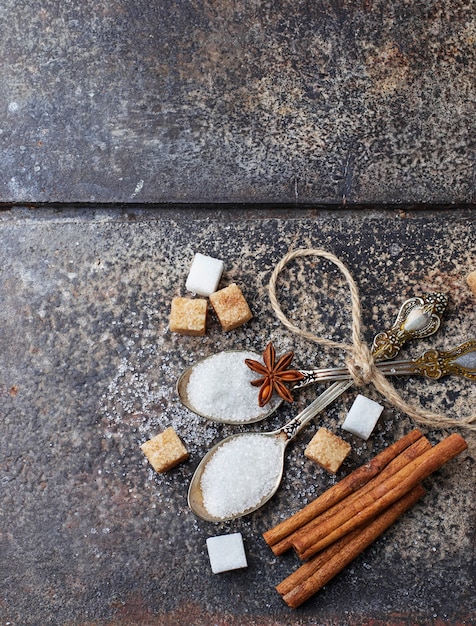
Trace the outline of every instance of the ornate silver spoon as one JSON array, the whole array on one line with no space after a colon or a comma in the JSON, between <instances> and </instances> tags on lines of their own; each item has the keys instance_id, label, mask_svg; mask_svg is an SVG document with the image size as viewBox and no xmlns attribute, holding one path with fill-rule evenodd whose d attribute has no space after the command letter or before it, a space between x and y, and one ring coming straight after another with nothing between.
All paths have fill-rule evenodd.
<instances>
[{"instance_id":1,"label":"ornate silver spoon","mask_svg":"<svg viewBox=\"0 0 476 626\"><path fill-rule=\"evenodd\" d=\"M393 376L414 375L423 376L435 380L445 376L453 374L476 381L476 340L470 340L449 351L441 351L434 349L426 350L419 358L408 360L393 360L376 363L378 369L386 376ZM300 388L314 383L344 380L350 380L351 376L349 371L345 366L332 368L311 370L298 370L306 377L296 384L294 388Z\"/></svg>"},{"instance_id":2,"label":"ornate silver spoon","mask_svg":"<svg viewBox=\"0 0 476 626\"><path fill-rule=\"evenodd\" d=\"M245 366L245 359L261 359L257 353L246 351L226 351L204 358L185 370L177 381L176 388L181 402L191 411L213 421L230 424L248 424L260 421L271 415L282 404L282 399L275 394L266 406L259 408L256 391L251 385L254 374ZM432 293L424 297L415 297L404 302L393 325L388 331L377 334L374 339L372 351L376 361L393 358L399 351L401 346L409 340L426 337L434 333L439 327L447 302L446 294ZM319 370L298 370L303 376L303 380L292 385L293 390L324 380L348 380L348 376L322 378ZM212 378L216 380L216 384L209 384Z\"/></svg>"}]
</instances>

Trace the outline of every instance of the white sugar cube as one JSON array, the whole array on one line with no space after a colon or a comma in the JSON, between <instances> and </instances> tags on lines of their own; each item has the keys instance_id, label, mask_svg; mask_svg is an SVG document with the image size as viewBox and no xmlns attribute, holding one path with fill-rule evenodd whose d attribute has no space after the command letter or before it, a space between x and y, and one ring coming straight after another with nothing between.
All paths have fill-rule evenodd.
<instances>
[{"instance_id":1,"label":"white sugar cube","mask_svg":"<svg viewBox=\"0 0 476 626\"><path fill-rule=\"evenodd\" d=\"M207 297L216 291L223 271L224 265L223 261L197 252L194 257L186 283L186 289L192 293Z\"/></svg>"},{"instance_id":2,"label":"white sugar cube","mask_svg":"<svg viewBox=\"0 0 476 626\"><path fill-rule=\"evenodd\" d=\"M223 572L247 567L247 561L241 533L237 532L232 534L209 537L206 542L212 571L215 575Z\"/></svg>"},{"instance_id":3,"label":"white sugar cube","mask_svg":"<svg viewBox=\"0 0 476 626\"><path fill-rule=\"evenodd\" d=\"M358 394L342 425L343 429L365 440L367 440L372 432L384 408L382 405L360 394Z\"/></svg>"}]
</instances>

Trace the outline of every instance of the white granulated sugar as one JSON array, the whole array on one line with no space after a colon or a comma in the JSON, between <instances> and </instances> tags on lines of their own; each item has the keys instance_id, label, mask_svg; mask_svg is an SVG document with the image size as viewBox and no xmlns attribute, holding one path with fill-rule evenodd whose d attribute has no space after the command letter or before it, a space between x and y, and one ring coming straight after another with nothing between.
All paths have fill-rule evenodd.
<instances>
[{"instance_id":1,"label":"white granulated sugar","mask_svg":"<svg viewBox=\"0 0 476 626\"><path fill-rule=\"evenodd\" d=\"M209 537L206 541L207 549L209 556L212 572L215 574L247 567L247 561L242 537L241 533L237 532L232 534Z\"/></svg>"},{"instance_id":2,"label":"white granulated sugar","mask_svg":"<svg viewBox=\"0 0 476 626\"><path fill-rule=\"evenodd\" d=\"M155 380L150 380L147 374L135 368L134 364L126 358L122 358L114 378L109 382L107 390L101 397L102 402L101 411L112 421L119 423L123 420L124 416L148 411L149 407L154 404L158 404L168 394L169 390L167 386L157 384Z\"/></svg>"},{"instance_id":3,"label":"white granulated sugar","mask_svg":"<svg viewBox=\"0 0 476 626\"><path fill-rule=\"evenodd\" d=\"M342 425L343 429L365 440L367 440L372 432L382 412L384 407L376 402L360 394L356 398Z\"/></svg>"},{"instance_id":4,"label":"white granulated sugar","mask_svg":"<svg viewBox=\"0 0 476 626\"><path fill-rule=\"evenodd\" d=\"M225 519L242 513L259 505L263 498L273 490L281 474L284 443L280 438L266 436L258 433L251 433L239 436L224 443L214 454L206 466L201 479L201 485L204 506L209 513L216 518Z\"/></svg>"},{"instance_id":5,"label":"white granulated sugar","mask_svg":"<svg viewBox=\"0 0 476 626\"><path fill-rule=\"evenodd\" d=\"M193 260L186 283L186 289L190 292L206 297L215 292L221 277L223 271L224 265L223 261L200 253L196 253Z\"/></svg>"},{"instance_id":6,"label":"white granulated sugar","mask_svg":"<svg viewBox=\"0 0 476 626\"><path fill-rule=\"evenodd\" d=\"M268 404L263 407L258 406L258 388L251 385L251 381L259 377L256 373L251 371L245 363L245 358L257 359L257 354L250 352L238 351L220 352L195 365L187 386L187 392L190 402L200 414L222 421L243 423L254 421L266 415L280 403L280 396L274 396Z\"/></svg>"}]
</instances>

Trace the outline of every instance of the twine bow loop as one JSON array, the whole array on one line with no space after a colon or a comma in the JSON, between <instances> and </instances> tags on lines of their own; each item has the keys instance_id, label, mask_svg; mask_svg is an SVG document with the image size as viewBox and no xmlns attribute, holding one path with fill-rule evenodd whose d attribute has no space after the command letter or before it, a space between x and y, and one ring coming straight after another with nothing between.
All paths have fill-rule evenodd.
<instances>
[{"instance_id":1,"label":"twine bow loop","mask_svg":"<svg viewBox=\"0 0 476 626\"><path fill-rule=\"evenodd\" d=\"M276 266L271 276L268 288L272 307L279 320L290 330L309 340L331 348L344 349L347 353L346 365L349 370L355 385L360 387L372 383L377 390L397 409L406 413L417 422L434 427L461 427L476 431L476 413L460 419L455 419L426 410L421 407L412 405L405 401L386 377L379 370L375 364L371 351L362 339L361 324L361 309L360 298L357 286L351 274L343 262L337 257L331 253L320 249L299 249L288 252ZM352 338L352 344L344 344L322 337L318 337L309 331L301 329L289 321L282 311L276 297L276 285L278 276L287 264L294 259L308 256L317 256L325 258L338 267L346 279L351 294L352 324L351 330Z\"/></svg>"}]
</instances>

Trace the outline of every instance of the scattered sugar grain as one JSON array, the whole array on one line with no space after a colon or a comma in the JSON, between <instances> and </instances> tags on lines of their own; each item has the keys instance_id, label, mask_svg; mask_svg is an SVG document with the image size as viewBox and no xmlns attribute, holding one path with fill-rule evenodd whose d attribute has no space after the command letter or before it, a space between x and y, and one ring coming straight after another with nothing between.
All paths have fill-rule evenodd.
<instances>
[{"instance_id":1,"label":"scattered sugar grain","mask_svg":"<svg viewBox=\"0 0 476 626\"><path fill-rule=\"evenodd\" d=\"M232 534L209 537L206 541L207 549L210 561L212 572L216 574L228 571L245 568L247 567L247 560L241 533L237 532Z\"/></svg>"},{"instance_id":2,"label":"scattered sugar grain","mask_svg":"<svg viewBox=\"0 0 476 626\"><path fill-rule=\"evenodd\" d=\"M201 485L204 505L207 511L216 518L225 519L238 515L259 505L263 498L272 490L279 478L282 466L282 457L284 442L280 439L274 438L257 433L243 434L243 435L224 443L213 455L205 468L201 480Z\"/></svg>"},{"instance_id":3,"label":"scattered sugar grain","mask_svg":"<svg viewBox=\"0 0 476 626\"><path fill-rule=\"evenodd\" d=\"M190 401L200 414L219 420L230 422L241 422L254 421L267 414L280 403L280 399L276 396L264 407L258 407L258 389L251 385L251 381L257 378L257 374L251 371L244 362L246 358L257 359L256 354L252 352L238 351L225 351L212 356L197 364L190 377L187 387L187 393Z\"/></svg>"}]
</instances>

